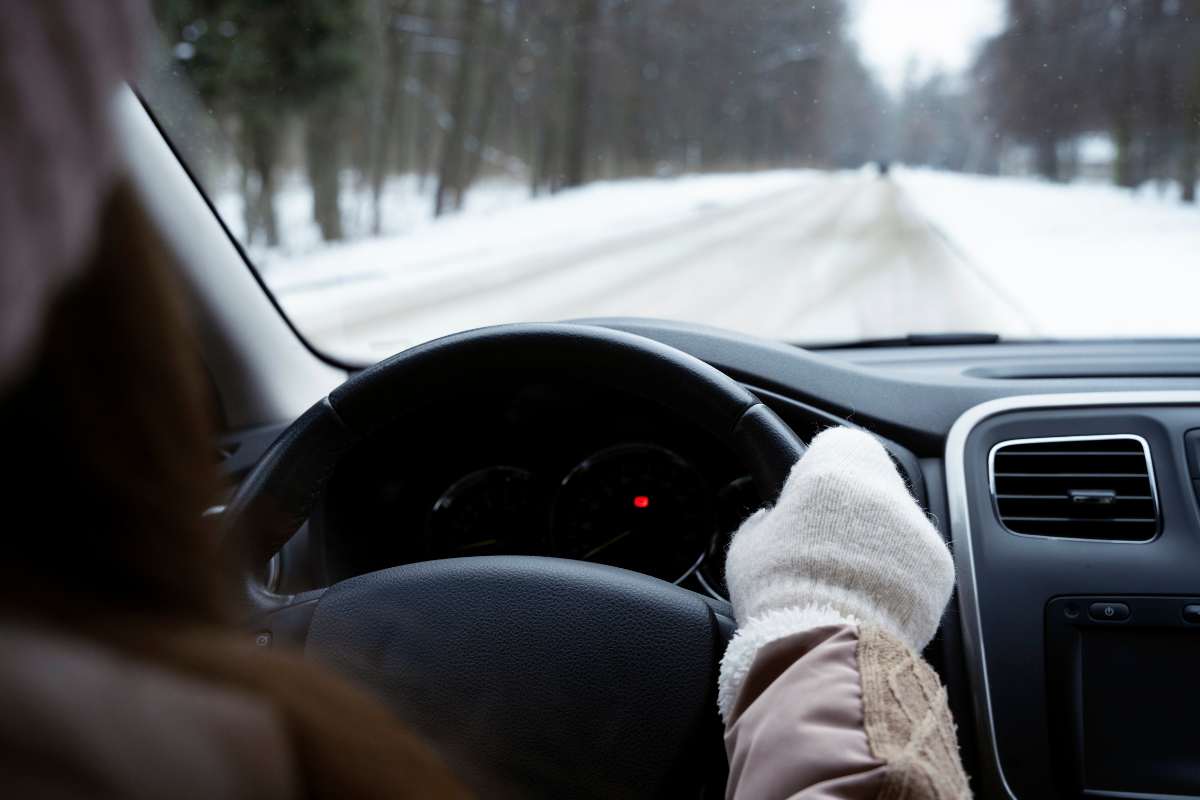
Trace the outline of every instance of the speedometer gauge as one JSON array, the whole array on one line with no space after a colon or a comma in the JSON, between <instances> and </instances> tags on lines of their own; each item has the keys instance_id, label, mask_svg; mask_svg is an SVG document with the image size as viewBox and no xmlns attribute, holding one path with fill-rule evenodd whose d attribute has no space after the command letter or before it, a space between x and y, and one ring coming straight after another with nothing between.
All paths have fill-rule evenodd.
<instances>
[{"instance_id":1,"label":"speedometer gauge","mask_svg":"<svg viewBox=\"0 0 1200 800\"><path fill-rule=\"evenodd\" d=\"M679 580L698 562L714 530L712 499L704 479L688 462L665 448L643 444L624 444L598 452L574 468L563 481L554 505L553 532L556 553L560 556L619 566L667 580Z\"/></svg>"},{"instance_id":2,"label":"speedometer gauge","mask_svg":"<svg viewBox=\"0 0 1200 800\"><path fill-rule=\"evenodd\" d=\"M473 472L451 485L436 502L429 513L427 528L427 556L433 558L488 555L539 553L543 551L547 508L546 495L536 477L526 470L507 466L497 466Z\"/></svg>"}]
</instances>

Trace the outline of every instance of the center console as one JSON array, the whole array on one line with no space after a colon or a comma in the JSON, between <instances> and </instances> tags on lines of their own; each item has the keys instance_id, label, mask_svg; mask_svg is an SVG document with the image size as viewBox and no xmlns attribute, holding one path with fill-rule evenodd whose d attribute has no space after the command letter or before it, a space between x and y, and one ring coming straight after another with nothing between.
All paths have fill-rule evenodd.
<instances>
[{"instance_id":1,"label":"center console","mask_svg":"<svg viewBox=\"0 0 1200 800\"><path fill-rule=\"evenodd\" d=\"M985 403L964 414L950 433L946 457L950 525L958 570L962 626L975 707L981 775L977 776L979 796L1026 798L1200 798L1200 506L1191 431L1200 427L1200 393L1162 392L1017 397Z\"/></svg>"}]
</instances>

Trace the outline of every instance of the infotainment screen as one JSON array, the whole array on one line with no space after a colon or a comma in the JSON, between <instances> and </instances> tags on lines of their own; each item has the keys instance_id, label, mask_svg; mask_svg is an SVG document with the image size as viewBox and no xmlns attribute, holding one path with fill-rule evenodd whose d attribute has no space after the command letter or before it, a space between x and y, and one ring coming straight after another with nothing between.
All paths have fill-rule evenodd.
<instances>
[{"instance_id":1,"label":"infotainment screen","mask_svg":"<svg viewBox=\"0 0 1200 800\"><path fill-rule=\"evenodd\" d=\"M1077 627L1080 638L1078 718L1081 725L1082 777L1085 793L1092 796L1172 795L1200 797L1200 627L1138 627L1130 625L1098 626Z\"/></svg>"}]
</instances>

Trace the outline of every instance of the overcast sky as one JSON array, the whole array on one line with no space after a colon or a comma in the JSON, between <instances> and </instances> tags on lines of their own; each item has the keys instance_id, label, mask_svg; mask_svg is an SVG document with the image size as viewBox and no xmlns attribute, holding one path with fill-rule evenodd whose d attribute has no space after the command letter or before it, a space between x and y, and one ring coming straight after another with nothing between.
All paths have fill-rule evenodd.
<instances>
[{"instance_id":1,"label":"overcast sky","mask_svg":"<svg viewBox=\"0 0 1200 800\"><path fill-rule=\"evenodd\" d=\"M911 58L917 61L923 74L936 66L949 71L959 71L969 66L979 41L1001 28L1003 10L1001 0L854 0L857 10L852 29L858 41L864 60L877 71L884 84L894 91L902 85L906 66Z\"/></svg>"}]
</instances>

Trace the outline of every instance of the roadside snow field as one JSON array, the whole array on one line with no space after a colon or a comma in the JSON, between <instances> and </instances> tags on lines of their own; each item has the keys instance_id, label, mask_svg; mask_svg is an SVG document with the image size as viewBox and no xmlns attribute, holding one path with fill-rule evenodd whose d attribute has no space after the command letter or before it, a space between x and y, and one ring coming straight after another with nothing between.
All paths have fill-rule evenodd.
<instances>
[{"instance_id":1,"label":"roadside snow field","mask_svg":"<svg viewBox=\"0 0 1200 800\"><path fill-rule=\"evenodd\" d=\"M1134 193L1106 185L1057 185L1035 180L973 176L924 170L899 170L896 179L916 207L973 264L1025 310L1040 335L1063 338L1082 337L1200 336L1200 314L1196 310L1200 291L1200 207L1181 204L1171 190L1161 193L1149 188Z\"/></svg>"}]
</instances>

